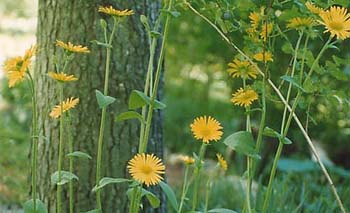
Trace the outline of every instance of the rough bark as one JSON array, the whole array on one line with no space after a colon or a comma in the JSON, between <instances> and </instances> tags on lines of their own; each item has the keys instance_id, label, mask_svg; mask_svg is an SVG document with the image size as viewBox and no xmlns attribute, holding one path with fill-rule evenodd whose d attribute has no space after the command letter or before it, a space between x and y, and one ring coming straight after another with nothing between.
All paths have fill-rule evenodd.
<instances>
[{"instance_id":1,"label":"rough bark","mask_svg":"<svg viewBox=\"0 0 350 213\"><path fill-rule=\"evenodd\" d=\"M90 161L75 160L75 172L79 177L79 182L75 182L75 212L82 212L96 208L95 194L90 191L95 184L95 173L96 155L100 113L95 96L95 89L103 90L105 55L105 49L91 45L90 40L103 40L102 32L99 26L99 19L102 17L112 22L108 17L97 13L98 5L112 5L116 8L125 9L133 9L136 14L128 18L119 27L113 44L109 95L117 98L117 101L108 107L108 116L104 144L102 176L115 177L127 177L126 163L137 151L139 127L137 121L130 121L119 123L114 123L114 117L121 112L126 111L129 94L134 89L142 90L146 73L149 54L149 48L146 34L139 20L139 14L145 14L154 22L160 10L160 1L150 0L127 1L123 0L98 1L92 0L39 0L39 13L37 33L37 42L40 50L37 57L35 70L37 78L40 120L39 124L41 133L46 139L39 142L39 188L40 198L48 206L49 212L55 212L56 188L50 182L50 175L57 170L59 127L59 122L49 117L48 115L52 107L58 103L56 83L47 77L46 73L53 68L53 55L63 52L53 45L56 39L89 46L92 52L87 55L77 55L74 61L70 64L68 72L79 77L79 81L75 83L70 83L65 86L65 97L79 97L81 101L73 112L73 126L74 150L88 152L94 159ZM121 184L105 187L102 192L104 212L127 212L127 199L125 195L126 186ZM162 117L160 112L156 112L151 136L149 149L162 158ZM64 199L63 212L67 212L68 200L68 185L63 186ZM64 169L69 170L65 159ZM164 212L164 206L156 211ZM65 153L69 152L66 148Z\"/></svg>"}]
</instances>

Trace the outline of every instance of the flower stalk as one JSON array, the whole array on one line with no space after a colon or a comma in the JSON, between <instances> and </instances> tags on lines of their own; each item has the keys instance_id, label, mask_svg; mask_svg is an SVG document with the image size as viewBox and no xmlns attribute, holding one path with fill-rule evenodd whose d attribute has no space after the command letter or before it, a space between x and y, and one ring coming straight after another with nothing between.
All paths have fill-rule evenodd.
<instances>
[{"instance_id":1,"label":"flower stalk","mask_svg":"<svg viewBox=\"0 0 350 213\"><path fill-rule=\"evenodd\" d=\"M102 108L101 120L100 125L98 143L97 157L96 174L96 186L99 186L99 182L101 178L101 172L102 154L104 135L105 130L106 116L107 108L106 106ZM118 23L118 19L115 17L113 17L114 22L112 32L111 32L109 40L108 41L106 30L104 27L105 40L106 44L108 42L109 47L106 47L106 61L105 72L104 91L104 95L107 96L108 94L108 86L110 71L111 49L112 42L114 38L114 36ZM101 191L99 188L96 192L96 200L98 208L102 211Z\"/></svg>"}]
</instances>

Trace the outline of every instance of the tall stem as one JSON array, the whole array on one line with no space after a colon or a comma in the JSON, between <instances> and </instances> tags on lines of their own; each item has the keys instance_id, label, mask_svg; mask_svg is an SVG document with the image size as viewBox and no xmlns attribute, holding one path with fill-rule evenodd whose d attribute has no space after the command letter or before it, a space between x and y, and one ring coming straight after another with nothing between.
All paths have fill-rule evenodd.
<instances>
[{"instance_id":1,"label":"tall stem","mask_svg":"<svg viewBox=\"0 0 350 213\"><path fill-rule=\"evenodd\" d=\"M106 107L103 107L102 110L101 120L100 125L98 143L97 157L96 176L96 184L98 187L101 176L101 170L102 154L103 146L104 134L106 118ZM108 86L110 70L111 51L111 47L107 47L106 52L106 63L105 72L104 91L104 95L107 96L108 94ZM114 21L113 29L108 42L109 45L112 45L112 43L117 26L118 22L117 23L117 18L113 17ZM101 192L99 188L96 192L96 199L98 207L102 212ZM107 39L107 37L104 38Z\"/></svg>"},{"instance_id":2,"label":"tall stem","mask_svg":"<svg viewBox=\"0 0 350 213\"><path fill-rule=\"evenodd\" d=\"M206 185L206 193L205 202L204 213L208 213L208 208L210 193L212 186L212 182L210 176L209 178Z\"/></svg>"},{"instance_id":3,"label":"tall stem","mask_svg":"<svg viewBox=\"0 0 350 213\"><path fill-rule=\"evenodd\" d=\"M73 180L70 180L69 183L69 205L70 213L74 213L74 196L73 198L74 191ZM71 131L71 115L69 111L68 112L68 126L67 131L68 133L69 153L73 153L73 141ZM72 173L74 172L74 159L75 158L71 157L69 159L69 172Z\"/></svg>"},{"instance_id":4,"label":"tall stem","mask_svg":"<svg viewBox=\"0 0 350 213\"><path fill-rule=\"evenodd\" d=\"M202 160L204 157L206 148L206 144L203 142L200 149L198 162L195 163L196 166L194 172L193 177L194 175L194 185L192 201L192 211L196 211L195 210L197 206L198 196L199 185L200 179L200 174L202 166Z\"/></svg>"},{"instance_id":5,"label":"tall stem","mask_svg":"<svg viewBox=\"0 0 350 213\"><path fill-rule=\"evenodd\" d=\"M61 171L62 171L63 151L63 147L64 127L64 123L63 104L63 85L61 82L59 85L59 89L60 109L60 127L59 140L58 167L58 175L57 194L57 213L61 213L61 195L62 185L60 184L62 177Z\"/></svg>"},{"instance_id":6,"label":"tall stem","mask_svg":"<svg viewBox=\"0 0 350 213\"><path fill-rule=\"evenodd\" d=\"M165 46L167 39L168 31L171 15L167 12L166 18L162 43L159 57L157 67L155 79L152 91L151 103L148 110L146 125L143 140L141 144L140 145L139 151L140 153L145 152L147 147L150 130L153 114L154 107L154 103L156 98L160 77L163 61L164 56ZM167 10L171 11L173 0L169 0L169 4Z\"/></svg>"},{"instance_id":7,"label":"tall stem","mask_svg":"<svg viewBox=\"0 0 350 213\"><path fill-rule=\"evenodd\" d=\"M276 173L277 165L278 162L283 149L283 145L284 145L283 141L281 141L279 141L278 149L277 149L270 174L269 181L265 198L264 200L262 212L266 212L268 207L271 195L274 178ZM291 73L291 77L294 77L295 70L297 61L298 53L299 48L301 40L303 36L303 32L299 33L299 37L295 48L293 64ZM282 122L281 127L281 135L284 135L284 131L286 119L287 111L287 106L285 106L283 114ZM288 104L288 102L289 102L292 89L292 85L293 84L289 83L286 100ZM283 140L283 138L286 136L282 136L282 139ZM289 118L288 121L290 122Z\"/></svg>"},{"instance_id":8,"label":"tall stem","mask_svg":"<svg viewBox=\"0 0 350 213\"><path fill-rule=\"evenodd\" d=\"M157 40L154 36L151 41L150 52L150 56L148 64L148 69L147 71L145 85L144 90L144 94L148 95L148 91L150 88L150 81L153 79L150 79L150 77L153 71L153 64ZM143 117L141 124L139 140L139 154L147 150L143 150L142 142L143 142L144 135L145 129L145 125L144 121L146 120L146 116L147 108L145 105L142 109L142 119Z\"/></svg>"},{"instance_id":9,"label":"tall stem","mask_svg":"<svg viewBox=\"0 0 350 213\"><path fill-rule=\"evenodd\" d=\"M183 206L185 198L187 193L188 185L188 180L189 164L188 166L186 163L185 168L186 166L185 171L183 185L181 197L179 208L178 212L181 213Z\"/></svg>"},{"instance_id":10,"label":"tall stem","mask_svg":"<svg viewBox=\"0 0 350 213\"><path fill-rule=\"evenodd\" d=\"M37 189L37 183L36 179L37 175L37 158L38 140L39 134L38 136L37 121L37 117L38 119L37 112L37 103L35 87L34 81L30 73L28 72L29 79L29 83L31 88L32 98L32 149L32 190L33 208L34 212L36 212L37 206L36 207Z\"/></svg>"}]
</instances>

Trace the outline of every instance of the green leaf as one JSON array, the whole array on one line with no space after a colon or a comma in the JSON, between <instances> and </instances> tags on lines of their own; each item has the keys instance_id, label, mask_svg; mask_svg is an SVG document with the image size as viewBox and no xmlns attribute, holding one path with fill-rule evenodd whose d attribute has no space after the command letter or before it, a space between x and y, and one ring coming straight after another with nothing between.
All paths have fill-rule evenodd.
<instances>
[{"instance_id":1,"label":"green leaf","mask_svg":"<svg viewBox=\"0 0 350 213\"><path fill-rule=\"evenodd\" d=\"M151 37L156 38L158 38L162 36L162 34L156 31L150 31L150 33Z\"/></svg>"},{"instance_id":2,"label":"green leaf","mask_svg":"<svg viewBox=\"0 0 350 213\"><path fill-rule=\"evenodd\" d=\"M108 28L107 27L107 23L104 19L100 19L100 26L104 29Z\"/></svg>"},{"instance_id":3,"label":"green leaf","mask_svg":"<svg viewBox=\"0 0 350 213\"><path fill-rule=\"evenodd\" d=\"M113 103L116 99L113 97L103 95L103 93L98 90L95 90L97 100L98 104L101 109Z\"/></svg>"},{"instance_id":4,"label":"green leaf","mask_svg":"<svg viewBox=\"0 0 350 213\"><path fill-rule=\"evenodd\" d=\"M236 211L228 209L220 208L216 208L218 209L213 209L208 211L208 213L238 213Z\"/></svg>"},{"instance_id":5,"label":"green leaf","mask_svg":"<svg viewBox=\"0 0 350 213\"><path fill-rule=\"evenodd\" d=\"M137 109L142 107L148 104L149 106L151 103L151 98L142 92L137 90L133 90L130 95L129 102L129 109ZM167 106L165 104L156 100L154 102L154 109L163 109Z\"/></svg>"},{"instance_id":6,"label":"green leaf","mask_svg":"<svg viewBox=\"0 0 350 213\"><path fill-rule=\"evenodd\" d=\"M51 183L55 185L57 184L58 185L63 185L74 179L79 180L79 178L74 174L70 172L66 171L63 171L62 169L61 174L61 179L60 183L58 180L59 180L58 176L59 178L59 173L58 171L54 172L51 176Z\"/></svg>"},{"instance_id":7,"label":"green leaf","mask_svg":"<svg viewBox=\"0 0 350 213\"><path fill-rule=\"evenodd\" d=\"M134 119L140 119L138 120L142 123L144 123L144 121L142 115L134 111L127 111L122 113L117 116L116 116L115 120L116 122L125 120Z\"/></svg>"},{"instance_id":8,"label":"green leaf","mask_svg":"<svg viewBox=\"0 0 350 213\"><path fill-rule=\"evenodd\" d=\"M112 48L113 46L109 44L101 42L97 40L93 40L90 42L99 46L102 46L108 48Z\"/></svg>"},{"instance_id":9,"label":"green leaf","mask_svg":"<svg viewBox=\"0 0 350 213\"><path fill-rule=\"evenodd\" d=\"M305 92L304 88L300 85L295 77L292 77L287 75L283 75L281 78L282 80L283 78L283 80L288 82L302 91Z\"/></svg>"},{"instance_id":10,"label":"green leaf","mask_svg":"<svg viewBox=\"0 0 350 213\"><path fill-rule=\"evenodd\" d=\"M115 178L106 177L102 178L99 182L99 185L98 186L94 186L92 190L94 192L104 187L109 184L115 184L128 182L132 182L133 181L128 179L122 178Z\"/></svg>"},{"instance_id":11,"label":"green leaf","mask_svg":"<svg viewBox=\"0 0 350 213\"><path fill-rule=\"evenodd\" d=\"M176 11L164 10L164 9L160 11L165 12L169 14L175 18L179 17L181 14L180 12Z\"/></svg>"},{"instance_id":12,"label":"green leaf","mask_svg":"<svg viewBox=\"0 0 350 213\"><path fill-rule=\"evenodd\" d=\"M148 20L148 19L145 15L141 15L140 18L141 23L142 23L147 31L148 32L152 31L151 30Z\"/></svg>"},{"instance_id":13,"label":"green leaf","mask_svg":"<svg viewBox=\"0 0 350 213\"><path fill-rule=\"evenodd\" d=\"M92 158L89 154L79 151L75 151L66 155L68 156L66 157L75 157L85 159L92 159Z\"/></svg>"},{"instance_id":14,"label":"green leaf","mask_svg":"<svg viewBox=\"0 0 350 213\"><path fill-rule=\"evenodd\" d=\"M284 144L292 144L292 141L288 138L286 137L282 138L282 135L276 131L271 128L267 127L265 127L263 133L263 135L270 137L276 138L280 139L278 140Z\"/></svg>"},{"instance_id":15,"label":"green leaf","mask_svg":"<svg viewBox=\"0 0 350 213\"><path fill-rule=\"evenodd\" d=\"M153 209L154 208L158 208L160 205L160 201L158 197L151 192L143 188L142 189L142 196L146 196L147 200L149 201Z\"/></svg>"},{"instance_id":16,"label":"green leaf","mask_svg":"<svg viewBox=\"0 0 350 213\"><path fill-rule=\"evenodd\" d=\"M277 138L281 137L280 136L280 134L276 131L269 127L265 127L263 131L263 135L270 137Z\"/></svg>"},{"instance_id":17,"label":"green leaf","mask_svg":"<svg viewBox=\"0 0 350 213\"><path fill-rule=\"evenodd\" d=\"M176 212L178 209L178 203L174 192L169 185L165 183L162 180L159 184L165 194L166 194L167 198L169 201L171 205L174 209Z\"/></svg>"},{"instance_id":18,"label":"green leaf","mask_svg":"<svg viewBox=\"0 0 350 213\"><path fill-rule=\"evenodd\" d=\"M24 213L47 213L48 212L46 207L44 203L38 199L36 199L36 211L34 212L34 203L33 199L31 199L27 201L23 204L23 207Z\"/></svg>"},{"instance_id":19,"label":"green leaf","mask_svg":"<svg viewBox=\"0 0 350 213\"><path fill-rule=\"evenodd\" d=\"M86 212L82 212L85 213L102 213L101 209L92 209L94 210L90 210Z\"/></svg>"},{"instance_id":20,"label":"green leaf","mask_svg":"<svg viewBox=\"0 0 350 213\"><path fill-rule=\"evenodd\" d=\"M241 131L234 133L229 136L224 140L224 144L225 144L232 149L238 152L249 156L258 159L260 159L260 157L256 151L255 150L255 142L253 137L251 133L246 131Z\"/></svg>"}]
</instances>

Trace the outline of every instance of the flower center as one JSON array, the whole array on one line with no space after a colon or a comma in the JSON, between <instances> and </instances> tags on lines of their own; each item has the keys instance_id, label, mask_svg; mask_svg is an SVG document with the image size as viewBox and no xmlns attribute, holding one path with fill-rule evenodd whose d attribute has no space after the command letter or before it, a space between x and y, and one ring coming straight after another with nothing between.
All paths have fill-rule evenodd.
<instances>
[{"instance_id":1,"label":"flower center","mask_svg":"<svg viewBox=\"0 0 350 213\"><path fill-rule=\"evenodd\" d=\"M152 173L153 169L148 165L144 165L142 168L142 172L147 175L151 173Z\"/></svg>"},{"instance_id":2,"label":"flower center","mask_svg":"<svg viewBox=\"0 0 350 213\"><path fill-rule=\"evenodd\" d=\"M343 30L344 26L343 28L343 23L338 21L334 21L329 23L330 28L336 31L340 31Z\"/></svg>"},{"instance_id":3,"label":"flower center","mask_svg":"<svg viewBox=\"0 0 350 213\"><path fill-rule=\"evenodd\" d=\"M203 137L207 137L211 134L211 130L209 128L205 127L204 129L203 127L201 134L202 132Z\"/></svg>"}]
</instances>

